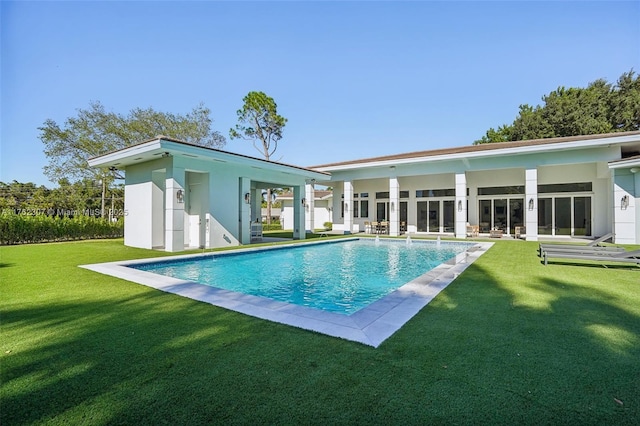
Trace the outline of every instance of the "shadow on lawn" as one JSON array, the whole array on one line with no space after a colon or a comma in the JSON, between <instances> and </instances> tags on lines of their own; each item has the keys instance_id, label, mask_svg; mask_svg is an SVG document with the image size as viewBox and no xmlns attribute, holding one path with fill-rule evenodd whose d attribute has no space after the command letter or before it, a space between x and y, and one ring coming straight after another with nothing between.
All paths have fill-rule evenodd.
<instances>
[{"instance_id":1,"label":"shadow on lawn","mask_svg":"<svg viewBox=\"0 0 640 426\"><path fill-rule=\"evenodd\" d=\"M230 390L233 384L243 386L246 357L230 357L234 347L244 345L247 338L259 344L248 352L256 359L260 359L256 349L267 357L270 350L261 343L271 341L276 329L283 327L201 303L166 295L151 290L145 294L108 303L101 301L73 301L3 311L3 329L18 328L50 340L41 342L36 350L22 351L10 341L4 341L2 424L29 424L61 418L71 422L102 423L147 421L157 415L161 416L152 422L170 419L174 410L197 409L190 404L198 404L193 398L209 386L221 387ZM230 391L227 396L218 394L218 400L207 408L215 414L217 404L239 403L228 399L240 396ZM103 408L97 411L91 407L96 404Z\"/></svg>"},{"instance_id":2,"label":"shadow on lawn","mask_svg":"<svg viewBox=\"0 0 640 426\"><path fill-rule=\"evenodd\" d=\"M614 271L619 280L610 279L613 271L541 266L532 258L520 263L517 268L483 269L482 257L400 330L377 349L265 321L110 278L99 279L114 295L72 294L54 300L43 298L24 308L3 310L3 353L2 384L2 424L65 423L279 423L462 424L634 424L640 414L640 339L639 290L630 293L625 286L638 281L634 272ZM41 342L20 342L20 332ZM95 276L83 270L83 277ZM22 344L34 348L22 351Z\"/></svg>"},{"instance_id":3,"label":"shadow on lawn","mask_svg":"<svg viewBox=\"0 0 640 426\"><path fill-rule=\"evenodd\" d=\"M589 269L583 273L584 279L565 279L566 271L557 279L543 266L522 267L525 271L487 270L478 262L469 268L429 305L381 347L392 352L392 359L425 358L425 353L440 371L434 382L423 387L424 404L432 410L459 410L456 423L529 424L635 424L640 415L640 362L640 291L634 271L626 271L622 282L611 282L610 272L596 273ZM439 401L439 395L446 395L447 402Z\"/></svg>"}]
</instances>

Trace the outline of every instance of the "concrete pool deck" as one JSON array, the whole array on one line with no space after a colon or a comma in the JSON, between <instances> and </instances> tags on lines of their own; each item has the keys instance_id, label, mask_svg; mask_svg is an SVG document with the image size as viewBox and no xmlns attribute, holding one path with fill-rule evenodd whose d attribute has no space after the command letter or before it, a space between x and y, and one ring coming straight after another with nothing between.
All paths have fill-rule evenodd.
<instances>
[{"instance_id":1,"label":"concrete pool deck","mask_svg":"<svg viewBox=\"0 0 640 426\"><path fill-rule=\"evenodd\" d=\"M248 248L227 251L115 262L86 265L80 267L129 281L259 318L292 326L377 347L406 323L453 281L461 273L494 244L489 242L477 242L469 249L367 306L350 315L345 315L273 300L265 297L254 296L160 275L128 267L136 264L181 259L190 259L261 250L281 249L282 245L270 247ZM322 244L322 242L312 241L298 244Z\"/></svg>"}]
</instances>

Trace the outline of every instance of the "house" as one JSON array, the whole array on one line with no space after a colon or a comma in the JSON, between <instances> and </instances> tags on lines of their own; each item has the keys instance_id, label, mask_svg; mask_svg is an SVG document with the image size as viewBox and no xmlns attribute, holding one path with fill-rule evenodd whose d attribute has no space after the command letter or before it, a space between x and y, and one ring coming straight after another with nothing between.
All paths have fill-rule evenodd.
<instances>
[{"instance_id":1,"label":"house","mask_svg":"<svg viewBox=\"0 0 640 426\"><path fill-rule=\"evenodd\" d=\"M616 243L640 244L640 131L630 132L487 144L408 153L314 166L313 170L329 173L334 190L333 205L333 228L348 233L364 231L367 221L388 221L388 234L397 236L403 231L418 234L429 234L466 238L468 225L477 226L480 235L514 235L522 229L527 240L535 240L539 238L594 237L614 232Z\"/></svg>"},{"instance_id":2,"label":"house","mask_svg":"<svg viewBox=\"0 0 640 426\"><path fill-rule=\"evenodd\" d=\"M333 198L333 192L329 190L316 190L308 192L308 198L303 199L305 210L305 220L307 232L313 232L314 229L323 229L326 222L332 222ZM292 192L287 192L277 196L277 200L282 201L282 208L281 221L283 230L290 230L294 229L294 197ZM313 198L313 202L311 204L311 198ZM313 210L309 207L313 205Z\"/></svg>"},{"instance_id":3,"label":"house","mask_svg":"<svg viewBox=\"0 0 640 426\"><path fill-rule=\"evenodd\" d=\"M125 169L125 245L179 252L186 247L222 247L250 243L252 223L261 221L261 190L276 187L293 187L292 195L284 201L285 226L299 239L325 221L333 221L333 229L348 233L365 231L365 222L386 221L391 236L406 233L466 238L469 225L485 236L520 235L535 242L539 238L595 237L614 232L616 243L640 244L640 131L498 143L415 152L327 164L306 168L263 160L190 144L163 136L89 160L92 167ZM315 190L315 184L334 187L331 196Z\"/></svg>"},{"instance_id":4,"label":"house","mask_svg":"<svg viewBox=\"0 0 640 426\"><path fill-rule=\"evenodd\" d=\"M162 249L171 252L181 251L186 248L217 247L233 246L251 243L252 223L261 223L262 189L277 187L293 187L293 232L296 239L305 239L305 208L301 205L309 182L329 179L329 174L300 167L255 158L191 144L163 136L159 136L151 140L94 158L89 160L89 166L125 170L125 217L124 234L125 246Z\"/></svg>"}]
</instances>

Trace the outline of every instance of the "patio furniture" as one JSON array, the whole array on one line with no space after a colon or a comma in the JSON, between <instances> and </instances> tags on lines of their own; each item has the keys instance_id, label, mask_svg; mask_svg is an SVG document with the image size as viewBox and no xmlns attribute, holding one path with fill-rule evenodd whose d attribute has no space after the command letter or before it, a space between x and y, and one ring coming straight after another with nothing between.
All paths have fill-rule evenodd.
<instances>
[{"instance_id":1,"label":"patio furniture","mask_svg":"<svg viewBox=\"0 0 640 426\"><path fill-rule=\"evenodd\" d=\"M600 261L609 262L618 262L633 263L640 266L640 250L628 251L623 251L603 250L603 247L592 247L590 248L585 248L581 251L569 250L560 250L556 251L550 250L546 250L541 253L544 260L544 265L548 265L548 259L553 258L580 260Z\"/></svg>"},{"instance_id":2,"label":"patio furniture","mask_svg":"<svg viewBox=\"0 0 640 426\"><path fill-rule=\"evenodd\" d=\"M500 229L492 229L491 231L490 229L489 236L491 238L502 238L503 234L503 231Z\"/></svg>"},{"instance_id":3,"label":"patio furniture","mask_svg":"<svg viewBox=\"0 0 640 426\"><path fill-rule=\"evenodd\" d=\"M372 233L371 222L367 221L364 222L365 233Z\"/></svg>"},{"instance_id":4,"label":"patio furniture","mask_svg":"<svg viewBox=\"0 0 640 426\"><path fill-rule=\"evenodd\" d=\"M379 222L375 221L372 221L370 225L371 233L373 234L375 233L376 235L379 231Z\"/></svg>"},{"instance_id":5,"label":"patio furniture","mask_svg":"<svg viewBox=\"0 0 640 426\"><path fill-rule=\"evenodd\" d=\"M381 223L380 221L379 232L379 233L383 234L387 234L389 231L389 225L387 221L382 221Z\"/></svg>"},{"instance_id":6,"label":"patio furniture","mask_svg":"<svg viewBox=\"0 0 640 426\"><path fill-rule=\"evenodd\" d=\"M522 226L516 226L515 228L514 237L517 239L524 237L526 234L526 227Z\"/></svg>"},{"instance_id":7,"label":"patio furniture","mask_svg":"<svg viewBox=\"0 0 640 426\"><path fill-rule=\"evenodd\" d=\"M613 238L614 234L613 233L609 233L594 240L585 245L571 244L539 244L539 255L541 255L542 251L547 248L557 251L563 248L571 250L574 249L578 249L588 247L600 247L600 243L601 243ZM616 249L619 251L620 249L613 247L607 247L608 250Z\"/></svg>"},{"instance_id":8,"label":"patio furniture","mask_svg":"<svg viewBox=\"0 0 640 426\"><path fill-rule=\"evenodd\" d=\"M468 223L467 222L466 229L466 236L469 237L478 237L479 233L479 226L477 225L471 225Z\"/></svg>"},{"instance_id":9,"label":"patio furniture","mask_svg":"<svg viewBox=\"0 0 640 426\"><path fill-rule=\"evenodd\" d=\"M407 226L405 221L401 221L400 224L400 232L403 233L407 231Z\"/></svg>"}]
</instances>

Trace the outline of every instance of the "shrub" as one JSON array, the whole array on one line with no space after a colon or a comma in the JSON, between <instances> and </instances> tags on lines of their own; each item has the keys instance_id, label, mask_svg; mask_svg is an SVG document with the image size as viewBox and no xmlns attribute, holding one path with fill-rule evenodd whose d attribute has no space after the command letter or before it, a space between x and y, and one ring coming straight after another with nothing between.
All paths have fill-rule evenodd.
<instances>
[{"instance_id":1,"label":"shrub","mask_svg":"<svg viewBox=\"0 0 640 426\"><path fill-rule=\"evenodd\" d=\"M273 222L269 225L263 222L263 231L271 231L282 230L282 226L281 224L277 222Z\"/></svg>"},{"instance_id":2,"label":"shrub","mask_svg":"<svg viewBox=\"0 0 640 426\"><path fill-rule=\"evenodd\" d=\"M123 218L116 222L109 222L105 220L89 216L78 216L73 218L42 215L31 215L17 214L5 211L0 214L0 245L73 240L103 238L117 238L123 236Z\"/></svg>"},{"instance_id":3,"label":"shrub","mask_svg":"<svg viewBox=\"0 0 640 426\"><path fill-rule=\"evenodd\" d=\"M332 222L324 222L323 224L324 228L328 231L332 230Z\"/></svg>"}]
</instances>

